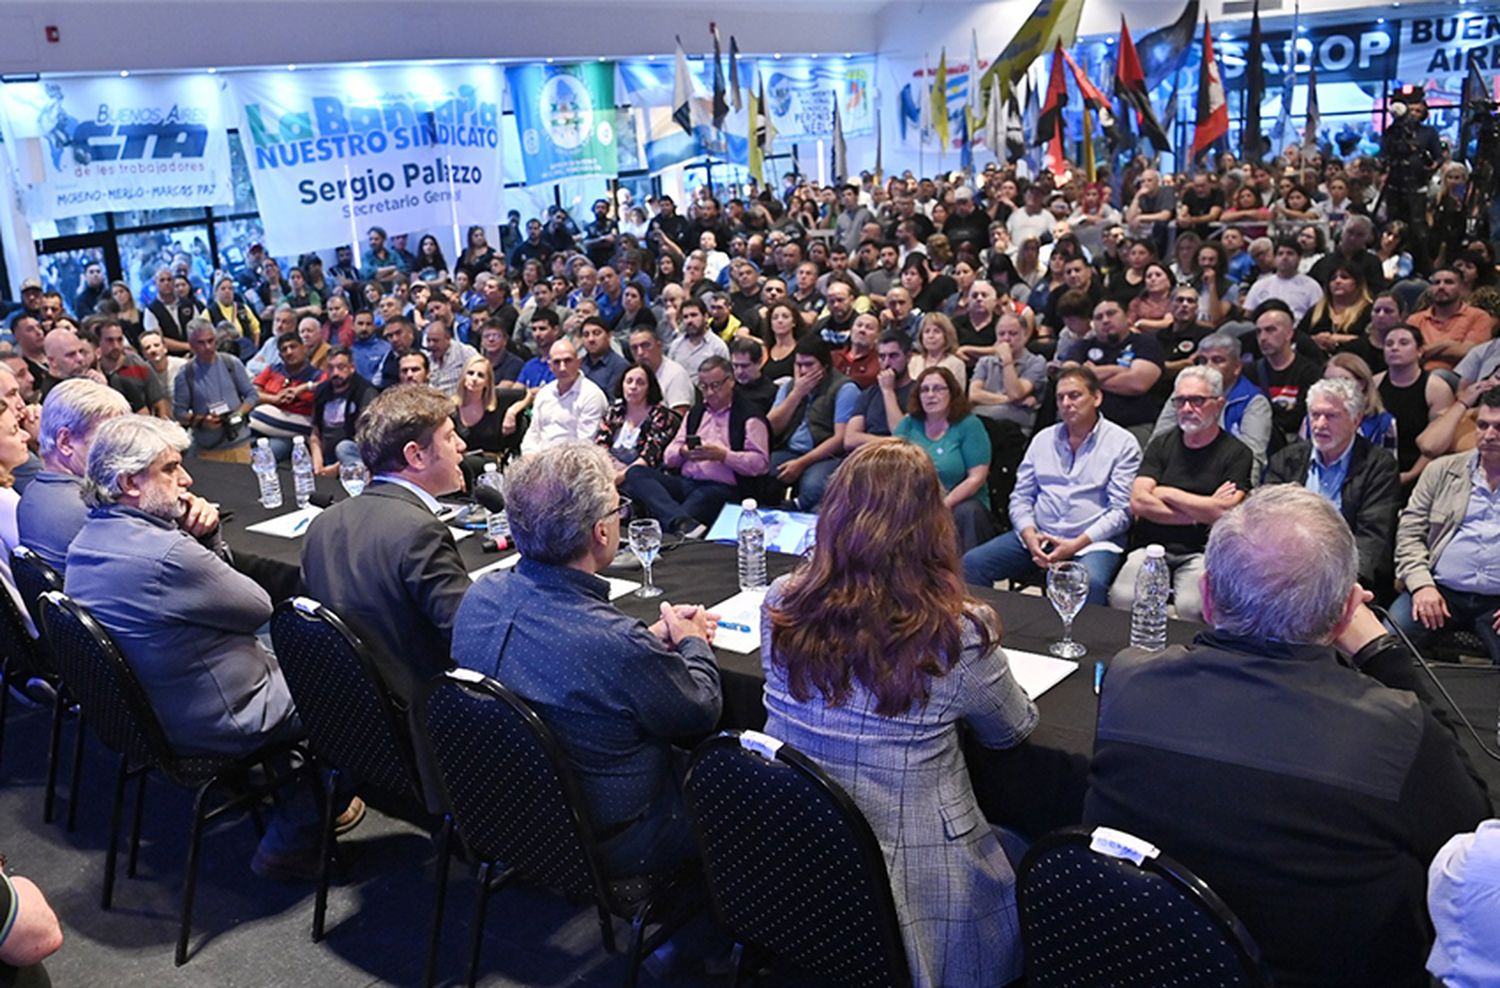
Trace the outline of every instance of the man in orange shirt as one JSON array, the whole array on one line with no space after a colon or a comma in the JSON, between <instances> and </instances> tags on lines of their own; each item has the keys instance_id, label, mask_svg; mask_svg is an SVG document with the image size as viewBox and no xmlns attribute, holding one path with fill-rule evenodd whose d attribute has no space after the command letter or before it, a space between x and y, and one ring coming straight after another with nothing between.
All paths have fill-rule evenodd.
<instances>
[{"instance_id":1,"label":"man in orange shirt","mask_svg":"<svg viewBox=\"0 0 1500 988\"><path fill-rule=\"evenodd\" d=\"M1421 354L1425 370L1445 369L1451 371L1472 347L1493 339L1495 331L1495 319L1487 312L1464 302L1461 279L1452 269L1439 269L1432 274L1429 292L1432 302L1431 307L1412 314L1408 322L1422 331L1426 343Z\"/></svg>"}]
</instances>

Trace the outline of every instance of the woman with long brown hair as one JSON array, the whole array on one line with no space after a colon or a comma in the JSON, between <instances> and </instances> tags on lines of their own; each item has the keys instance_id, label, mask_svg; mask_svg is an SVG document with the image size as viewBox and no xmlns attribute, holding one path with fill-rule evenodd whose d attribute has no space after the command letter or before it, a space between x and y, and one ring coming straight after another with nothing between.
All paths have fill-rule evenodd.
<instances>
[{"instance_id":1,"label":"woman with long brown hair","mask_svg":"<svg viewBox=\"0 0 1500 988\"><path fill-rule=\"evenodd\" d=\"M821 505L815 547L809 561L772 585L761 620L767 732L810 756L848 791L872 827L885 855L914 985L955 987L1004 985L1022 974L1013 867L976 803L960 746L958 724L964 722L978 743L994 748L1013 747L1036 725L1037 711L1013 678L1000 642L1000 620L990 608L968 595L963 581L953 523L928 455L908 443L885 440L868 443L851 454L830 480Z\"/></svg>"}]
</instances>

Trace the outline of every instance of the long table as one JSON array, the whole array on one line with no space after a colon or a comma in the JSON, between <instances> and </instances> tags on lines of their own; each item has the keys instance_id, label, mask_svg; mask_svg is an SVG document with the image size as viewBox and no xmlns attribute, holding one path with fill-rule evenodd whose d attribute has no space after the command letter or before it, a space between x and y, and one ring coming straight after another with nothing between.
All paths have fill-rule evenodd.
<instances>
[{"instance_id":1,"label":"long table","mask_svg":"<svg viewBox=\"0 0 1500 988\"><path fill-rule=\"evenodd\" d=\"M1093 687L1095 662L1105 663L1129 641L1129 614L1112 608L1087 605L1075 620L1074 637L1089 648L1077 671L1039 698L1040 724L1026 743L1002 753L969 745L970 772L986 816L1033 836L1079 820L1098 706ZM228 516L223 526L238 567L267 589L275 601L302 591L299 564L301 541L248 532L245 527L294 509L290 474L283 470L284 505L272 511L259 506L257 480L248 466L188 460L197 493L216 501ZM738 591L734 547L712 543L688 541L666 547L654 567L654 580L673 602L715 604ZM994 606L1001 619L1005 646L1041 653L1061 635L1061 622L1046 599L1034 595L971 587L976 596ZM724 688L723 728L759 728L764 722L760 657L716 649ZM1500 676L1494 668L1443 666L1438 675L1463 710L1493 744ZM474 571L503 557L483 551L477 534L457 543L467 569ZM1500 764L1485 757L1465 734L1463 742L1493 791L1500 794ZM626 595L615 602L625 613L654 621L659 602ZM1186 645L1202 626L1176 620L1168 624L1168 642ZM795 557L770 553L767 568L773 577L789 571L800 561ZM317 493L340 501L346 496L334 478L318 478ZM613 567L606 574L639 581L639 568Z\"/></svg>"}]
</instances>

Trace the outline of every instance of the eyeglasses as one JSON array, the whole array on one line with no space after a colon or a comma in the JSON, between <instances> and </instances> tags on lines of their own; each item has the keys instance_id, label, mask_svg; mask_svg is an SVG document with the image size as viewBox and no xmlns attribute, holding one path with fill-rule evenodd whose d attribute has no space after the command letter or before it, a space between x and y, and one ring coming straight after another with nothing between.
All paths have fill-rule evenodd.
<instances>
[{"instance_id":1,"label":"eyeglasses","mask_svg":"<svg viewBox=\"0 0 1500 988\"><path fill-rule=\"evenodd\" d=\"M627 522L631 520L633 512L633 501L625 497L621 497L620 502L617 508L607 513L603 518L607 519L612 515L617 515L622 522Z\"/></svg>"},{"instance_id":2,"label":"eyeglasses","mask_svg":"<svg viewBox=\"0 0 1500 988\"><path fill-rule=\"evenodd\" d=\"M928 395L946 395L950 393L948 387L944 384L932 386L924 386L919 388L919 394Z\"/></svg>"},{"instance_id":3,"label":"eyeglasses","mask_svg":"<svg viewBox=\"0 0 1500 988\"><path fill-rule=\"evenodd\" d=\"M726 377L717 381L709 381L700 377L699 383L700 389L706 393L715 392L729 382L730 378Z\"/></svg>"},{"instance_id":4,"label":"eyeglasses","mask_svg":"<svg viewBox=\"0 0 1500 988\"><path fill-rule=\"evenodd\" d=\"M1185 407L1200 408L1213 401L1217 400L1215 396L1192 395L1175 395L1170 399L1174 407L1180 409Z\"/></svg>"}]
</instances>

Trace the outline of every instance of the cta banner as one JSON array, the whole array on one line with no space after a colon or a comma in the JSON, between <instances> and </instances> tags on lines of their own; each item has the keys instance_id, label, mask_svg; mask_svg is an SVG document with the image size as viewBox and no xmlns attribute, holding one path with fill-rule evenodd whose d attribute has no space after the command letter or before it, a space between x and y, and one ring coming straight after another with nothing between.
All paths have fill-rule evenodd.
<instances>
[{"instance_id":1,"label":"cta banner","mask_svg":"<svg viewBox=\"0 0 1500 988\"><path fill-rule=\"evenodd\" d=\"M53 220L99 212L221 205L233 203L230 160L218 79L207 74L160 77L67 78L0 85L0 125L24 214L32 221Z\"/></svg>"},{"instance_id":2,"label":"cta banner","mask_svg":"<svg viewBox=\"0 0 1500 988\"><path fill-rule=\"evenodd\" d=\"M239 135L257 196L269 250L285 255L349 243L363 246L369 228L377 225L392 233L452 225L493 224L502 211L500 72L489 65L449 65L291 72L281 71L236 75L230 83L239 122Z\"/></svg>"},{"instance_id":3,"label":"cta banner","mask_svg":"<svg viewBox=\"0 0 1500 988\"><path fill-rule=\"evenodd\" d=\"M555 65L532 64L507 68L506 76L520 137L526 184L540 184L561 179L594 176L615 177L618 173L614 64L596 62Z\"/></svg>"}]
</instances>

